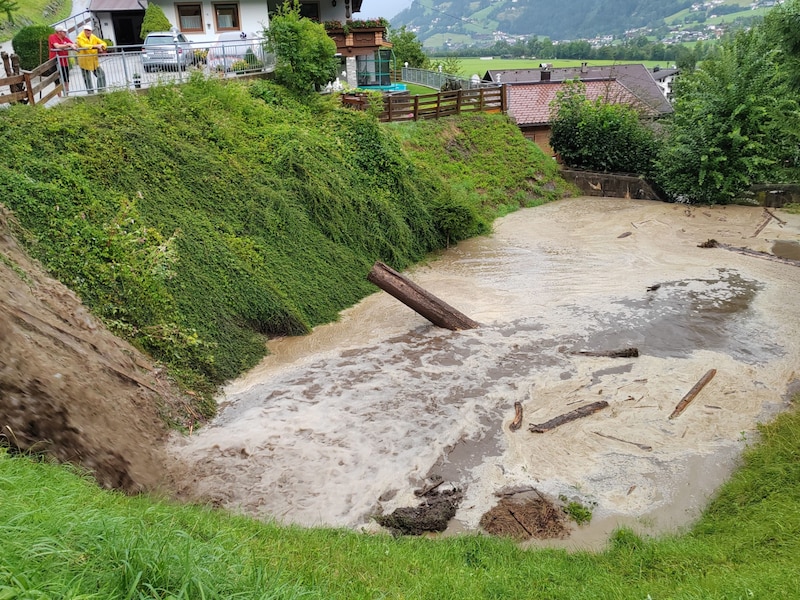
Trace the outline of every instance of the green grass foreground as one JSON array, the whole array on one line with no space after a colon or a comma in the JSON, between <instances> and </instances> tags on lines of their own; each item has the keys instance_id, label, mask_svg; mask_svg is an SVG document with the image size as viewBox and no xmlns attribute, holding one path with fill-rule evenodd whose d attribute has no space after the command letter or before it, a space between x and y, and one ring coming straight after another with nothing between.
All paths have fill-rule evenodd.
<instances>
[{"instance_id":1,"label":"green grass foreground","mask_svg":"<svg viewBox=\"0 0 800 600\"><path fill-rule=\"evenodd\" d=\"M314 97L301 102L270 82L224 82L194 74L187 85L154 87L142 96L125 91L71 101L52 108L17 106L0 112L0 201L13 211L23 230L18 236L54 276L78 293L85 304L113 331L163 363L185 387L206 394L200 411L209 417L216 405L210 399L217 386L257 363L265 354L265 337L306 333L316 325L336 320L338 313L377 289L365 279L376 259L400 270L461 239L486 233L496 215L564 196L567 188L554 164L504 116L479 114L450 122L446 129L430 123L409 123L400 130L381 125L373 116L340 107L335 98Z\"/></svg>"},{"instance_id":2,"label":"green grass foreground","mask_svg":"<svg viewBox=\"0 0 800 600\"><path fill-rule=\"evenodd\" d=\"M474 535L440 539L406 538L361 534L343 530L282 527L199 507L183 507L142 497L133 498L98 489L90 480L67 468L0 454L0 598L108 598L375 599L648 599L797 599L800 595L800 413L796 408L762 428L762 439L745 453L744 464L688 534L655 540L640 538L625 529L616 533L608 550L597 554L556 550L522 550L509 541Z\"/></svg>"}]
</instances>

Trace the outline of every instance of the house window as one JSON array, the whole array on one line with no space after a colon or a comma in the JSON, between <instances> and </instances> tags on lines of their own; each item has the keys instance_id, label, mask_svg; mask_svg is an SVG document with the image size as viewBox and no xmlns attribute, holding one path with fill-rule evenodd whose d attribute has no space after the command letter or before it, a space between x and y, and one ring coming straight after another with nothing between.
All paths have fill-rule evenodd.
<instances>
[{"instance_id":1,"label":"house window","mask_svg":"<svg viewBox=\"0 0 800 600\"><path fill-rule=\"evenodd\" d=\"M301 17L305 17L316 21L320 21L320 11L319 2L301 2L300 7L300 13Z\"/></svg>"},{"instance_id":2,"label":"house window","mask_svg":"<svg viewBox=\"0 0 800 600\"><path fill-rule=\"evenodd\" d=\"M240 29L239 13L238 4L214 4L214 12L216 20L216 26L217 30L236 30Z\"/></svg>"},{"instance_id":3,"label":"house window","mask_svg":"<svg viewBox=\"0 0 800 600\"><path fill-rule=\"evenodd\" d=\"M178 15L180 30L184 32L203 32L202 13L202 4L178 4L176 7Z\"/></svg>"}]
</instances>

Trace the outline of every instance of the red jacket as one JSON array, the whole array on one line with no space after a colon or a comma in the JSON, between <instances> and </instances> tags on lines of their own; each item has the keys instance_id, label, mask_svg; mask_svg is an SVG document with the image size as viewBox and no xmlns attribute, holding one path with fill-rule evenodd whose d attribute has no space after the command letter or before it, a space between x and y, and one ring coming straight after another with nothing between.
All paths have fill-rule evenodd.
<instances>
[{"instance_id":1,"label":"red jacket","mask_svg":"<svg viewBox=\"0 0 800 600\"><path fill-rule=\"evenodd\" d=\"M62 66L68 66L68 56L69 48L56 48L54 44L68 44L73 45L74 43L65 34L63 38L57 33L53 33L48 37L49 55L49 60L57 56L59 57L59 61Z\"/></svg>"}]
</instances>

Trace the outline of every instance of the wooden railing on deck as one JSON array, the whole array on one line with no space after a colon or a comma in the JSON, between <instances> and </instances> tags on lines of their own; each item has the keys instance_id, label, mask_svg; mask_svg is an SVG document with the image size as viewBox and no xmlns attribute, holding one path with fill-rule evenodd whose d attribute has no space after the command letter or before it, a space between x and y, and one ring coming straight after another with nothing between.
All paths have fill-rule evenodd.
<instances>
[{"instance_id":1,"label":"wooden railing on deck","mask_svg":"<svg viewBox=\"0 0 800 600\"><path fill-rule=\"evenodd\" d=\"M456 90L423 95L392 94L384 97L384 108L378 119L384 122L417 121L415 120L438 118L474 111L505 113L507 109L504 88L499 86ZM365 110L370 98L365 94L343 94L342 99L343 105L358 109Z\"/></svg>"},{"instance_id":2,"label":"wooden railing on deck","mask_svg":"<svg viewBox=\"0 0 800 600\"><path fill-rule=\"evenodd\" d=\"M0 104L15 103L25 103L31 105L39 103L43 104L56 96L62 89L62 84L58 81L58 74L56 66L56 58L51 59L30 71L20 70L16 55L9 55L4 52L2 58L7 77L0 77Z\"/></svg>"}]
</instances>

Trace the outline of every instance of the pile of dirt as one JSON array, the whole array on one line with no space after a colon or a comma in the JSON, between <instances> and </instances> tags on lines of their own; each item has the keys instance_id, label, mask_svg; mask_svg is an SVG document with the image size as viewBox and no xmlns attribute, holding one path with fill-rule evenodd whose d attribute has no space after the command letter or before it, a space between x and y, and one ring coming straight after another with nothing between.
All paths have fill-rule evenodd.
<instances>
[{"instance_id":1,"label":"pile of dirt","mask_svg":"<svg viewBox=\"0 0 800 600\"><path fill-rule=\"evenodd\" d=\"M483 515L480 521L481 528L488 533L521 541L532 539L546 539L567 538L569 530L565 513L551 501L534 490L502 497L498 503Z\"/></svg>"},{"instance_id":2,"label":"pile of dirt","mask_svg":"<svg viewBox=\"0 0 800 600\"><path fill-rule=\"evenodd\" d=\"M4 207L0 204L0 443L20 452L42 452L60 461L73 463L90 470L102 486L132 492L163 489L170 479L164 443L168 433L167 421L185 418L191 409L176 389L144 355L109 332L83 305L74 293L47 275L41 266L29 257L19 245L15 236L21 229Z\"/></svg>"}]
</instances>

